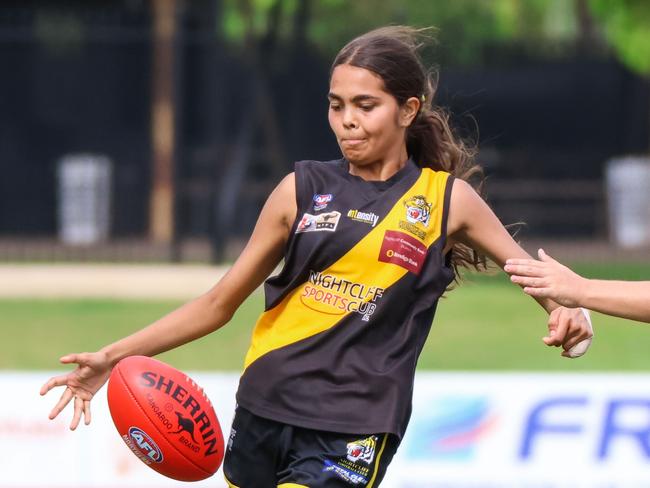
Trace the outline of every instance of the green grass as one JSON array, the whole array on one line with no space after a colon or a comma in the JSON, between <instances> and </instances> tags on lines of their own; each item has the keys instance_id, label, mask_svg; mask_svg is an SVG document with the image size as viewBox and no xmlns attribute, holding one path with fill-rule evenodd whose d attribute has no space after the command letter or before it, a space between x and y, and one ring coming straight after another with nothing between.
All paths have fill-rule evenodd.
<instances>
[{"instance_id":1,"label":"green grass","mask_svg":"<svg viewBox=\"0 0 650 488\"><path fill-rule=\"evenodd\" d=\"M546 347L541 341L546 331L546 314L534 301L526 296L502 275L474 277L441 300L432 330L419 362L420 369L451 370L612 371L650 371L650 356L647 351L650 340L650 326L596 314L593 317L596 334L591 350L583 358L572 360L561 357L559 349ZM0 369L52 369L58 367L58 358L66 353L93 350L130 333L158 318L178 306L180 302L164 301L65 300L0 300ZM190 344L161 355L161 359L185 370L240 370L254 323L263 306L262 294L256 293L245 302L229 325L217 332ZM624 267L584 266L579 270L593 276L623 279L636 279L650 276L650 265Z\"/></svg>"}]
</instances>

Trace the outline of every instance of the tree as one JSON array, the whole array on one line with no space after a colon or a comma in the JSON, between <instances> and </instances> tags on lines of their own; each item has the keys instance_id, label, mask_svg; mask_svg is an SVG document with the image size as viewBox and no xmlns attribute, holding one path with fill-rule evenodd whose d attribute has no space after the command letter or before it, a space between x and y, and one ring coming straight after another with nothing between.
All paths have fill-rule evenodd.
<instances>
[{"instance_id":1,"label":"tree","mask_svg":"<svg viewBox=\"0 0 650 488\"><path fill-rule=\"evenodd\" d=\"M650 75L650 3L645 0L589 0L589 5L594 16L601 25L606 39L622 62L632 70L646 76Z\"/></svg>"}]
</instances>

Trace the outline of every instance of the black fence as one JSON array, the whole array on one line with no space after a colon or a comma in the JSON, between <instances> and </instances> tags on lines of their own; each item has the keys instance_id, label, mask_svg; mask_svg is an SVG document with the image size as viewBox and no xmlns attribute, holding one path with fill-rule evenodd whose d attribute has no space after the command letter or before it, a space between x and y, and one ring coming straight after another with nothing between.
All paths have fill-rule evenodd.
<instances>
[{"instance_id":1,"label":"black fence","mask_svg":"<svg viewBox=\"0 0 650 488\"><path fill-rule=\"evenodd\" d=\"M147 240L151 183L152 14L149 1L121 2L75 2L2 2L0 17L0 242L56 242L59 227L57 165L64 155L83 153L106 155L113 162L110 239L117 241ZM256 54L227 43L215 28L219 2L188 2L179 12L179 27L174 46L177 144L175 149L176 245L188 241L212 242L213 256L223 256L224 243L244 239L251 230L264 199L282 175L291 170L293 161L301 159L330 159L338 157L338 149L327 125L326 101L329 61L306 43L258 43ZM552 62L519 58L492 68L468 69L441 67L438 103L449 108L461 133L475 137L478 125L479 159L488 174L488 199L504 222L526 221L525 235L566 238L605 237L607 230L602 168L611 156L648 151L650 91L647 81L635 76L613 61L576 55L572 59Z\"/></svg>"}]
</instances>

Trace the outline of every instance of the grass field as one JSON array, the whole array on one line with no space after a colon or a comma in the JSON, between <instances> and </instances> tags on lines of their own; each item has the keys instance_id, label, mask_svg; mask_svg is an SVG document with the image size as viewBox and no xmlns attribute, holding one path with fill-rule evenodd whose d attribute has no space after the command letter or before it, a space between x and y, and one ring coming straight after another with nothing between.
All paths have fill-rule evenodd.
<instances>
[{"instance_id":1,"label":"grass field","mask_svg":"<svg viewBox=\"0 0 650 488\"><path fill-rule=\"evenodd\" d=\"M546 313L502 275L474 277L440 301L433 327L419 364L420 369L451 370L621 371L649 371L650 326L594 314L595 339L591 349L583 358L572 360L560 357L560 350L547 347L540 341L546 330ZM53 369L58 367L58 357L66 353L93 350L134 331L168 312L181 303L170 301L51 300L0 300L0 369ZM240 370L254 323L263 306L262 293L255 293L242 306L231 323L216 333L159 357L177 367L188 370ZM617 266L577 266L580 271L590 276L623 279L649 279L650 264Z\"/></svg>"}]
</instances>

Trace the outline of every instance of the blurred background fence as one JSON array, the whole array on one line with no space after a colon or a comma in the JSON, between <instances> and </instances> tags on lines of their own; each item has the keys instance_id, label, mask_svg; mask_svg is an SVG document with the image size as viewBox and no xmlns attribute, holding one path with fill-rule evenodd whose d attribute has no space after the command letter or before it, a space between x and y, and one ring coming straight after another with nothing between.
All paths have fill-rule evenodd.
<instances>
[{"instance_id":1,"label":"blurred background fence","mask_svg":"<svg viewBox=\"0 0 650 488\"><path fill-rule=\"evenodd\" d=\"M284 0L124 0L4 1L0 7L0 260L217 261L233 258L250 232L266 196L297 159L338 159L339 151L327 124L327 94L329 62L346 40L372 27L390 23L438 26L437 43L423 53L429 63L440 67L437 103L448 108L460 134L479 143L478 159L488 174L487 196L503 222L525 222L520 238L607 242L612 234L605 177L606 162L622 154L647 154L650 141L650 88L647 77L610 42L608 19L598 1L575 0L471 2L386 1ZM77 218L104 229L79 241L64 232ZM63 165L85 160L92 169L66 178Z\"/></svg>"}]
</instances>

